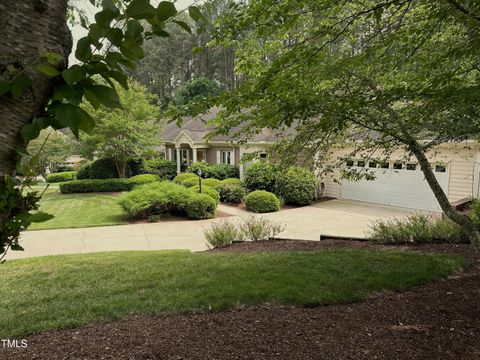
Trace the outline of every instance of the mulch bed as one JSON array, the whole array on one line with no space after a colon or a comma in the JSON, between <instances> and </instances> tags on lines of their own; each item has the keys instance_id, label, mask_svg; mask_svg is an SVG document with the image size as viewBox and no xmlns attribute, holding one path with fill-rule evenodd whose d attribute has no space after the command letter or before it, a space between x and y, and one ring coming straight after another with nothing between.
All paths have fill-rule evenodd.
<instances>
[{"instance_id":1,"label":"mulch bed","mask_svg":"<svg viewBox=\"0 0 480 360\"><path fill-rule=\"evenodd\" d=\"M350 304L309 308L266 306L248 307L236 310L214 313L183 315L179 314L160 316L136 316L125 320L86 326L80 328L46 332L27 337L28 349L0 350L0 358L5 359L227 359L454 359L480 359L480 266L468 245L443 245L393 247L396 249L459 254L466 257L473 265L465 272L437 282L402 293L384 292L364 301ZM338 240L325 240L320 242L296 241L276 241L236 244L227 248L211 251L259 251L314 250L344 247L368 249L373 248L381 249L392 248L369 243Z\"/></svg>"}]
</instances>

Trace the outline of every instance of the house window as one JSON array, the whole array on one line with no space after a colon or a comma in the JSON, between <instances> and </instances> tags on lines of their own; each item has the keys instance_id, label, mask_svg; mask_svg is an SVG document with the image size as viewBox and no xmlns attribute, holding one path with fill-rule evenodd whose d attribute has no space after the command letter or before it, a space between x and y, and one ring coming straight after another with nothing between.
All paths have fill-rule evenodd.
<instances>
[{"instance_id":1,"label":"house window","mask_svg":"<svg viewBox=\"0 0 480 360\"><path fill-rule=\"evenodd\" d=\"M409 163L407 164L406 165L406 170L413 171L417 170L416 169L416 164Z\"/></svg>"},{"instance_id":2,"label":"house window","mask_svg":"<svg viewBox=\"0 0 480 360\"><path fill-rule=\"evenodd\" d=\"M370 169L371 168L376 168L377 166L377 162L375 161L369 161L368 165Z\"/></svg>"},{"instance_id":3,"label":"house window","mask_svg":"<svg viewBox=\"0 0 480 360\"><path fill-rule=\"evenodd\" d=\"M390 166L389 162L383 162L380 164L380 168L385 169L389 169L389 164Z\"/></svg>"},{"instance_id":4,"label":"house window","mask_svg":"<svg viewBox=\"0 0 480 360\"><path fill-rule=\"evenodd\" d=\"M346 166L349 167L355 166L354 165L354 161L352 160L347 160L346 162Z\"/></svg>"},{"instance_id":5,"label":"house window","mask_svg":"<svg viewBox=\"0 0 480 360\"><path fill-rule=\"evenodd\" d=\"M402 168L402 163L398 162L395 162L393 165L393 169L396 170L401 170Z\"/></svg>"},{"instance_id":6,"label":"house window","mask_svg":"<svg viewBox=\"0 0 480 360\"><path fill-rule=\"evenodd\" d=\"M225 164L229 164L233 165L233 156L232 151L220 151L220 163Z\"/></svg>"},{"instance_id":7,"label":"house window","mask_svg":"<svg viewBox=\"0 0 480 360\"><path fill-rule=\"evenodd\" d=\"M175 162L176 162L177 158L177 156L176 149L171 149L171 160Z\"/></svg>"},{"instance_id":8,"label":"house window","mask_svg":"<svg viewBox=\"0 0 480 360\"><path fill-rule=\"evenodd\" d=\"M260 153L259 156L261 159L267 159L267 153Z\"/></svg>"},{"instance_id":9,"label":"house window","mask_svg":"<svg viewBox=\"0 0 480 360\"><path fill-rule=\"evenodd\" d=\"M435 167L435 172L444 173L446 172L446 166L442 165L438 165L438 163Z\"/></svg>"},{"instance_id":10,"label":"house window","mask_svg":"<svg viewBox=\"0 0 480 360\"><path fill-rule=\"evenodd\" d=\"M365 161L363 160L358 160L357 162L357 166L360 167L365 167Z\"/></svg>"}]
</instances>

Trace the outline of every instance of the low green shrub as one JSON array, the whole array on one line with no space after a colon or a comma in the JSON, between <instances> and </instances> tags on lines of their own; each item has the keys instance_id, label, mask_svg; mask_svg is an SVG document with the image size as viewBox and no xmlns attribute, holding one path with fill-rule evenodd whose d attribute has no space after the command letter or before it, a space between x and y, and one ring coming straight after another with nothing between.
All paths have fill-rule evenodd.
<instances>
[{"instance_id":1,"label":"low green shrub","mask_svg":"<svg viewBox=\"0 0 480 360\"><path fill-rule=\"evenodd\" d=\"M214 217L217 204L211 197L205 194L199 194L178 184L168 181L162 181L139 186L130 192L122 195L120 203L131 217L150 218L157 215L162 216L176 214L185 215L192 219L205 219Z\"/></svg>"},{"instance_id":2,"label":"low green shrub","mask_svg":"<svg viewBox=\"0 0 480 360\"><path fill-rule=\"evenodd\" d=\"M262 213L273 212L278 211L280 207L280 202L276 195L270 192L263 190L258 190L250 193L245 197L245 203L248 210L258 213Z\"/></svg>"},{"instance_id":3,"label":"low green shrub","mask_svg":"<svg viewBox=\"0 0 480 360\"><path fill-rule=\"evenodd\" d=\"M193 163L187 167L187 172L197 174L200 170L202 173L202 178L214 178L219 180L223 180L229 178L239 178L239 170L237 166L226 164L217 164L213 165L202 161Z\"/></svg>"},{"instance_id":4,"label":"low green shrub","mask_svg":"<svg viewBox=\"0 0 480 360\"><path fill-rule=\"evenodd\" d=\"M279 167L276 165L264 160L260 160L252 164L246 169L243 180L245 189L249 192L257 190L265 190L271 192L275 192L275 185L277 176L279 173Z\"/></svg>"},{"instance_id":5,"label":"low green shrub","mask_svg":"<svg viewBox=\"0 0 480 360\"><path fill-rule=\"evenodd\" d=\"M228 178L221 181L222 184L236 185L241 186L241 180L237 178Z\"/></svg>"},{"instance_id":6,"label":"low green shrub","mask_svg":"<svg viewBox=\"0 0 480 360\"><path fill-rule=\"evenodd\" d=\"M46 178L46 182L51 183L64 182L74 180L76 176L77 172L75 171L67 171L69 172L64 172L52 173L48 174Z\"/></svg>"},{"instance_id":7,"label":"low green shrub","mask_svg":"<svg viewBox=\"0 0 480 360\"><path fill-rule=\"evenodd\" d=\"M186 171L189 173L197 174L197 176L200 170L202 173L202 178L207 178L209 174L208 169L211 165L204 161L197 161L199 162L194 162L187 167Z\"/></svg>"},{"instance_id":8,"label":"low green shrub","mask_svg":"<svg viewBox=\"0 0 480 360\"><path fill-rule=\"evenodd\" d=\"M118 178L118 171L114 161L109 158L102 158L94 161L90 164L89 173L89 179L111 179Z\"/></svg>"},{"instance_id":9,"label":"low green shrub","mask_svg":"<svg viewBox=\"0 0 480 360\"><path fill-rule=\"evenodd\" d=\"M199 184L199 180L198 176L196 177L190 177L183 180L182 180L180 184L186 187L191 187L195 186ZM203 181L202 179L202 183L203 185Z\"/></svg>"},{"instance_id":10,"label":"low green shrub","mask_svg":"<svg viewBox=\"0 0 480 360\"><path fill-rule=\"evenodd\" d=\"M202 179L202 185L204 185L212 187L212 188L220 184L221 182L220 180L213 178Z\"/></svg>"},{"instance_id":11,"label":"low green shrub","mask_svg":"<svg viewBox=\"0 0 480 360\"><path fill-rule=\"evenodd\" d=\"M147 172L158 175L162 180L170 180L174 179L177 175L177 168L175 162L163 159L151 159L146 161Z\"/></svg>"},{"instance_id":12,"label":"low green shrub","mask_svg":"<svg viewBox=\"0 0 480 360\"><path fill-rule=\"evenodd\" d=\"M275 187L275 194L280 197L282 197L287 204L299 205L301 206L310 204L315 200L316 194L316 178L313 172L301 167L290 167L287 171L278 173L276 178Z\"/></svg>"},{"instance_id":13,"label":"low green shrub","mask_svg":"<svg viewBox=\"0 0 480 360\"><path fill-rule=\"evenodd\" d=\"M204 232L208 245L213 248L227 246L234 242L241 242L246 240L257 241L268 240L272 239L284 230L285 226L275 221L270 220L264 217L252 215L247 217L242 218L240 222L233 219L223 219L213 223Z\"/></svg>"},{"instance_id":14,"label":"low green shrub","mask_svg":"<svg viewBox=\"0 0 480 360\"><path fill-rule=\"evenodd\" d=\"M90 179L90 167L91 163L87 163L83 165L82 165L77 172L76 179L79 180Z\"/></svg>"},{"instance_id":15,"label":"low green shrub","mask_svg":"<svg viewBox=\"0 0 480 360\"><path fill-rule=\"evenodd\" d=\"M207 243L210 248L215 248L227 246L235 242L240 242L244 240L243 232L238 228L237 224L233 221L222 219L211 224L210 227L205 230L204 233Z\"/></svg>"},{"instance_id":16,"label":"low green shrub","mask_svg":"<svg viewBox=\"0 0 480 360\"><path fill-rule=\"evenodd\" d=\"M189 179L197 179L198 181L198 176L192 173L180 173L182 174L178 174L173 180L173 182L178 183L176 184L181 184L184 180Z\"/></svg>"},{"instance_id":17,"label":"low green shrub","mask_svg":"<svg viewBox=\"0 0 480 360\"><path fill-rule=\"evenodd\" d=\"M183 199L183 202L181 208L189 218L194 219L207 219L214 218L216 210L217 204L209 195L205 194L201 194L190 191L190 195Z\"/></svg>"},{"instance_id":18,"label":"low green shrub","mask_svg":"<svg viewBox=\"0 0 480 360\"><path fill-rule=\"evenodd\" d=\"M178 212L183 203L184 199L190 195L190 191L182 186L169 181L162 181L139 186L130 192L121 195L120 203L130 216L134 217L147 218L156 215L167 215Z\"/></svg>"},{"instance_id":19,"label":"low green shrub","mask_svg":"<svg viewBox=\"0 0 480 360\"><path fill-rule=\"evenodd\" d=\"M240 185L234 184L224 183L223 181L219 185L215 186L215 190L219 193L220 201L224 203L241 203L245 195L245 190Z\"/></svg>"},{"instance_id":20,"label":"low green shrub","mask_svg":"<svg viewBox=\"0 0 480 360\"><path fill-rule=\"evenodd\" d=\"M424 215L417 214L404 219L395 219L381 220L373 224L370 230L367 234L369 240L380 243L387 244L429 243L468 243L468 237L462 228L451 221Z\"/></svg>"},{"instance_id":21,"label":"low green shrub","mask_svg":"<svg viewBox=\"0 0 480 360\"><path fill-rule=\"evenodd\" d=\"M246 217L242 218L242 222L240 228L244 238L253 241L269 240L272 239L284 230L285 226L278 222L259 216L250 215Z\"/></svg>"},{"instance_id":22,"label":"low green shrub","mask_svg":"<svg viewBox=\"0 0 480 360\"><path fill-rule=\"evenodd\" d=\"M209 178L214 178L219 180L223 180L229 178L238 178L239 176L239 170L237 166L226 164L217 164L213 165L210 165L207 171L208 176L205 176Z\"/></svg>"},{"instance_id":23,"label":"low green shrub","mask_svg":"<svg viewBox=\"0 0 480 360\"><path fill-rule=\"evenodd\" d=\"M131 191L136 186L157 181L159 177L149 174L143 174L145 175L140 175L127 179L95 179L75 180L63 183L60 184L59 188L62 193L78 193L101 192L116 192Z\"/></svg>"},{"instance_id":24,"label":"low green shrub","mask_svg":"<svg viewBox=\"0 0 480 360\"><path fill-rule=\"evenodd\" d=\"M200 193L203 193L211 197L216 203L218 205L220 201L220 196L218 192L213 188L202 184L202 192ZM189 187L189 190L198 193L200 189L198 185L194 185L196 186Z\"/></svg>"}]
</instances>

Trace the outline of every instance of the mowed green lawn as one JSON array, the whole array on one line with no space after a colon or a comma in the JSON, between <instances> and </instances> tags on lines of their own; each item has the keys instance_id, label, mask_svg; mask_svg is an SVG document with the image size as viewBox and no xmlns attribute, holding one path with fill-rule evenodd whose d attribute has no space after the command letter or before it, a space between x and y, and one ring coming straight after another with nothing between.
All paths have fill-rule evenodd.
<instances>
[{"instance_id":1,"label":"mowed green lawn","mask_svg":"<svg viewBox=\"0 0 480 360\"><path fill-rule=\"evenodd\" d=\"M48 229L88 227L110 225L125 224L124 216L127 214L119 204L117 195L97 193L75 194L63 194L59 192L58 185L52 184L46 191L40 202L40 210L56 216L52 219L42 223L35 223L30 226L28 230L39 230ZM34 189L42 191L44 186L38 186Z\"/></svg>"},{"instance_id":2,"label":"mowed green lawn","mask_svg":"<svg viewBox=\"0 0 480 360\"><path fill-rule=\"evenodd\" d=\"M228 309L241 306L267 303L309 306L350 302L363 299L375 292L383 290L404 290L448 275L463 268L467 265L463 258L444 255L428 255L411 252L373 251L342 249L304 252L214 253L192 253L185 251L123 252L59 256L8 261L0 267L0 308L5 310L0 317L0 338L8 338L51 329L77 326L91 322L106 321L123 318L132 314L156 314L168 312L193 312Z\"/></svg>"}]
</instances>

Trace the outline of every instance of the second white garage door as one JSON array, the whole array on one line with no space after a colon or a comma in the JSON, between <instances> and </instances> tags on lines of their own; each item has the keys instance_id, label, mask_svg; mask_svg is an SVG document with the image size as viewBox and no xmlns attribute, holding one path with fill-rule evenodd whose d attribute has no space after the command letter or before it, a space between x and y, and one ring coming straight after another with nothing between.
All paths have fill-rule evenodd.
<instances>
[{"instance_id":1,"label":"second white garage door","mask_svg":"<svg viewBox=\"0 0 480 360\"><path fill-rule=\"evenodd\" d=\"M417 164L408 164L392 162L382 164L383 168L372 162L366 163L362 160L357 160L348 164L358 168L367 166L375 173L376 179L371 181L363 180L355 182L343 180L340 189L340 198L370 202L431 211L441 211L440 207ZM433 165L437 179L445 192L448 193L448 167L441 165Z\"/></svg>"}]
</instances>

